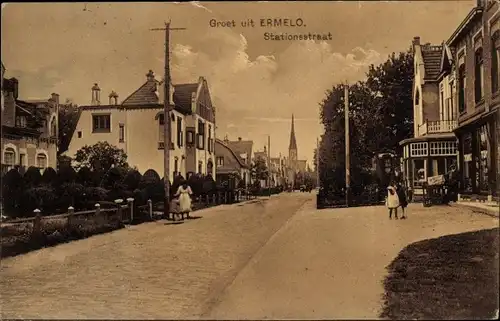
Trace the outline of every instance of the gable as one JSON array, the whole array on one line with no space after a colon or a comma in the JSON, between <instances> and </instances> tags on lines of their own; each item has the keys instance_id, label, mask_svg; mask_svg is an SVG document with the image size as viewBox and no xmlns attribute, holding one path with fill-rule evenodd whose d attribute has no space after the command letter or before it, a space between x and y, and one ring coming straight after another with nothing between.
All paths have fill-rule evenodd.
<instances>
[{"instance_id":1,"label":"gable","mask_svg":"<svg viewBox=\"0 0 500 321\"><path fill-rule=\"evenodd\" d=\"M213 123L215 120L215 116L214 107L213 107L210 93L207 82L204 78L200 77L199 85L196 96L196 113L205 119Z\"/></svg>"}]
</instances>

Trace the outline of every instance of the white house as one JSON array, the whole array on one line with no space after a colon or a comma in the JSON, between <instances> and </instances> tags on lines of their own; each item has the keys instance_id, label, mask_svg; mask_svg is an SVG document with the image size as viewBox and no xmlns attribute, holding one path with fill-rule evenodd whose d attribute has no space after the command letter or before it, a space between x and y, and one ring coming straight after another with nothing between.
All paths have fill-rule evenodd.
<instances>
[{"instance_id":1,"label":"white house","mask_svg":"<svg viewBox=\"0 0 500 321\"><path fill-rule=\"evenodd\" d=\"M113 91L108 95L109 100L108 104L102 104L100 94L101 90L96 83L92 89L92 103L88 106L81 106L80 116L66 155L73 157L78 150L86 145L92 145L100 141L104 141L123 149L127 155L129 164L136 167L142 173L149 169L155 170L159 175L163 177L164 162L163 151L165 147L170 148L170 179L177 174L187 177L191 173L210 174L215 178L214 160L215 114L211 101L207 83L203 77L199 78L198 83L180 85L174 86L170 83L170 94L169 101L171 109L169 117L165 119L163 111L164 94L163 81L156 80L154 73L150 69L145 83L118 105L118 95ZM169 144L165 144L163 132L164 121L171 121L171 139Z\"/></svg>"}]
</instances>

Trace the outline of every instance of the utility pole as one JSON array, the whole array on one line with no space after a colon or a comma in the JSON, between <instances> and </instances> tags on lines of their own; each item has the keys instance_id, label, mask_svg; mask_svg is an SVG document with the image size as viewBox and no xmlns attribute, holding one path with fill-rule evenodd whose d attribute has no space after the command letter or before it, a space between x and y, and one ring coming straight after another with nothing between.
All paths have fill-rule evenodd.
<instances>
[{"instance_id":1,"label":"utility pole","mask_svg":"<svg viewBox=\"0 0 500 321\"><path fill-rule=\"evenodd\" d=\"M170 74L170 48L169 43L171 30L186 30L186 28L170 28L170 22L165 22L165 28L155 28L150 31L165 31L165 43L164 82L164 193L165 191L164 200L164 214L166 214L167 218L170 218L170 193L169 184L170 162L171 127L170 114L170 85L171 81Z\"/></svg>"},{"instance_id":2,"label":"utility pole","mask_svg":"<svg viewBox=\"0 0 500 321\"><path fill-rule=\"evenodd\" d=\"M320 183L319 166L319 158L320 160L319 153L319 138L317 138L316 156L316 167L317 185L318 189L320 187Z\"/></svg>"},{"instance_id":3,"label":"utility pole","mask_svg":"<svg viewBox=\"0 0 500 321\"><path fill-rule=\"evenodd\" d=\"M268 135L268 185L269 197L271 197L271 174L272 176L271 169L271 161L270 144L270 135Z\"/></svg>"},{"instance_id":4,"label":"utility pole","mask_svg":"<svg viewBox=\"0 0 500 321\"><path fill-rule=\"evenodd\" d=\"M346 183L346 191L345 189L346 204L347 208L349 206L350 194L350 141L349 136L350 138L349 131L349 91L347 82L346 81L344 88L345 115L345 161L346 177L345 175Z\"/></svg>"}]
</instances>

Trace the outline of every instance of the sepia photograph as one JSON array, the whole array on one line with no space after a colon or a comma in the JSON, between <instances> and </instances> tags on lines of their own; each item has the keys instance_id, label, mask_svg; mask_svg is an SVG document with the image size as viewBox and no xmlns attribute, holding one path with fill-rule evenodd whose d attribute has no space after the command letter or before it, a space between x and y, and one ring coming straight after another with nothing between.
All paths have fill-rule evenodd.
<instances>
[{"instance_id":1,"label":"sepia photograph","mask_svg":"<svg viewBox=\"0 0 500 321\"><path fill-rule=\"evenodd\" d=\"M499 318L500 106L500 0L333 1L31 2L1 3L1 72L0 319L227 320L486 320Z\"/></svg>"}]
</instances>

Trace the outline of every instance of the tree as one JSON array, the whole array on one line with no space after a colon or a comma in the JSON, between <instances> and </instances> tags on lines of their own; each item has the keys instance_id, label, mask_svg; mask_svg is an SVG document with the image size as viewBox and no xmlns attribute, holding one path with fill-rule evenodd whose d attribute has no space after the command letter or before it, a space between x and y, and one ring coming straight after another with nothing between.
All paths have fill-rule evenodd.
<instances>
[{"instance_id":1,"label":"tree","mask_svg":"<svg viewBox=\"0 0 500 321\"><path fill-rule=\"evenodd\" d=\"M258 180L264 180L268 179L269 175L267 165L265 159L261 157L257 157L252 165L251 170L251 175L253 179Z\"/></svg>"},{"instance_id":2,"label":"tree","mask_svg":"<svg viewBox=\"0 0 500 321\"><path fill-rule=\"evenodd\" d=\"M79 168L85 166L89 168L93 171L102 171L107 172L112 167L119 167L128 168L129 166L127 162L127 156L123 150L106 142L99 142L91 146L86 145L76 152L74 160L78 163L76 167Z\"/></svg>"},{"instance_id":3,"label":"tree","mask_svg":"<svg viewBox=\"0 0 500 321\"><path fill-rule=\"evenodd\" d=\"M67 99L65 104L60 104L59 106L58 119L59 117L58 148L59 146L58 153L59 155L66 151L67 151L74 132L77 125L80 114L80 110L79 110L77 105L72 103L71 99Z\"/></svg>"},{"instance_id":4,"label":"tree","mask_svg":"<svg viewBox=\"0 0 500 321\"><path fill-rule=\"evenodd\" d=\"M366 174L371 166L372 157L383 148L397 150L400 141L411 136L413 125L412 83L413 79L413 54L409 51L398 55L393 53L386 62L376 67L372 65L367 73L367 81L359 82L349 87L350 159L351 177L351 183L366 184ZM314 166L320 169L320 180L323 187L338 189L345 187L345 128L344 105L344 85L338 85L326 92L326 97L320 104L320 116L326 132L321 137L319 149L319 164Z\"/></svg>"}]
</instances>

